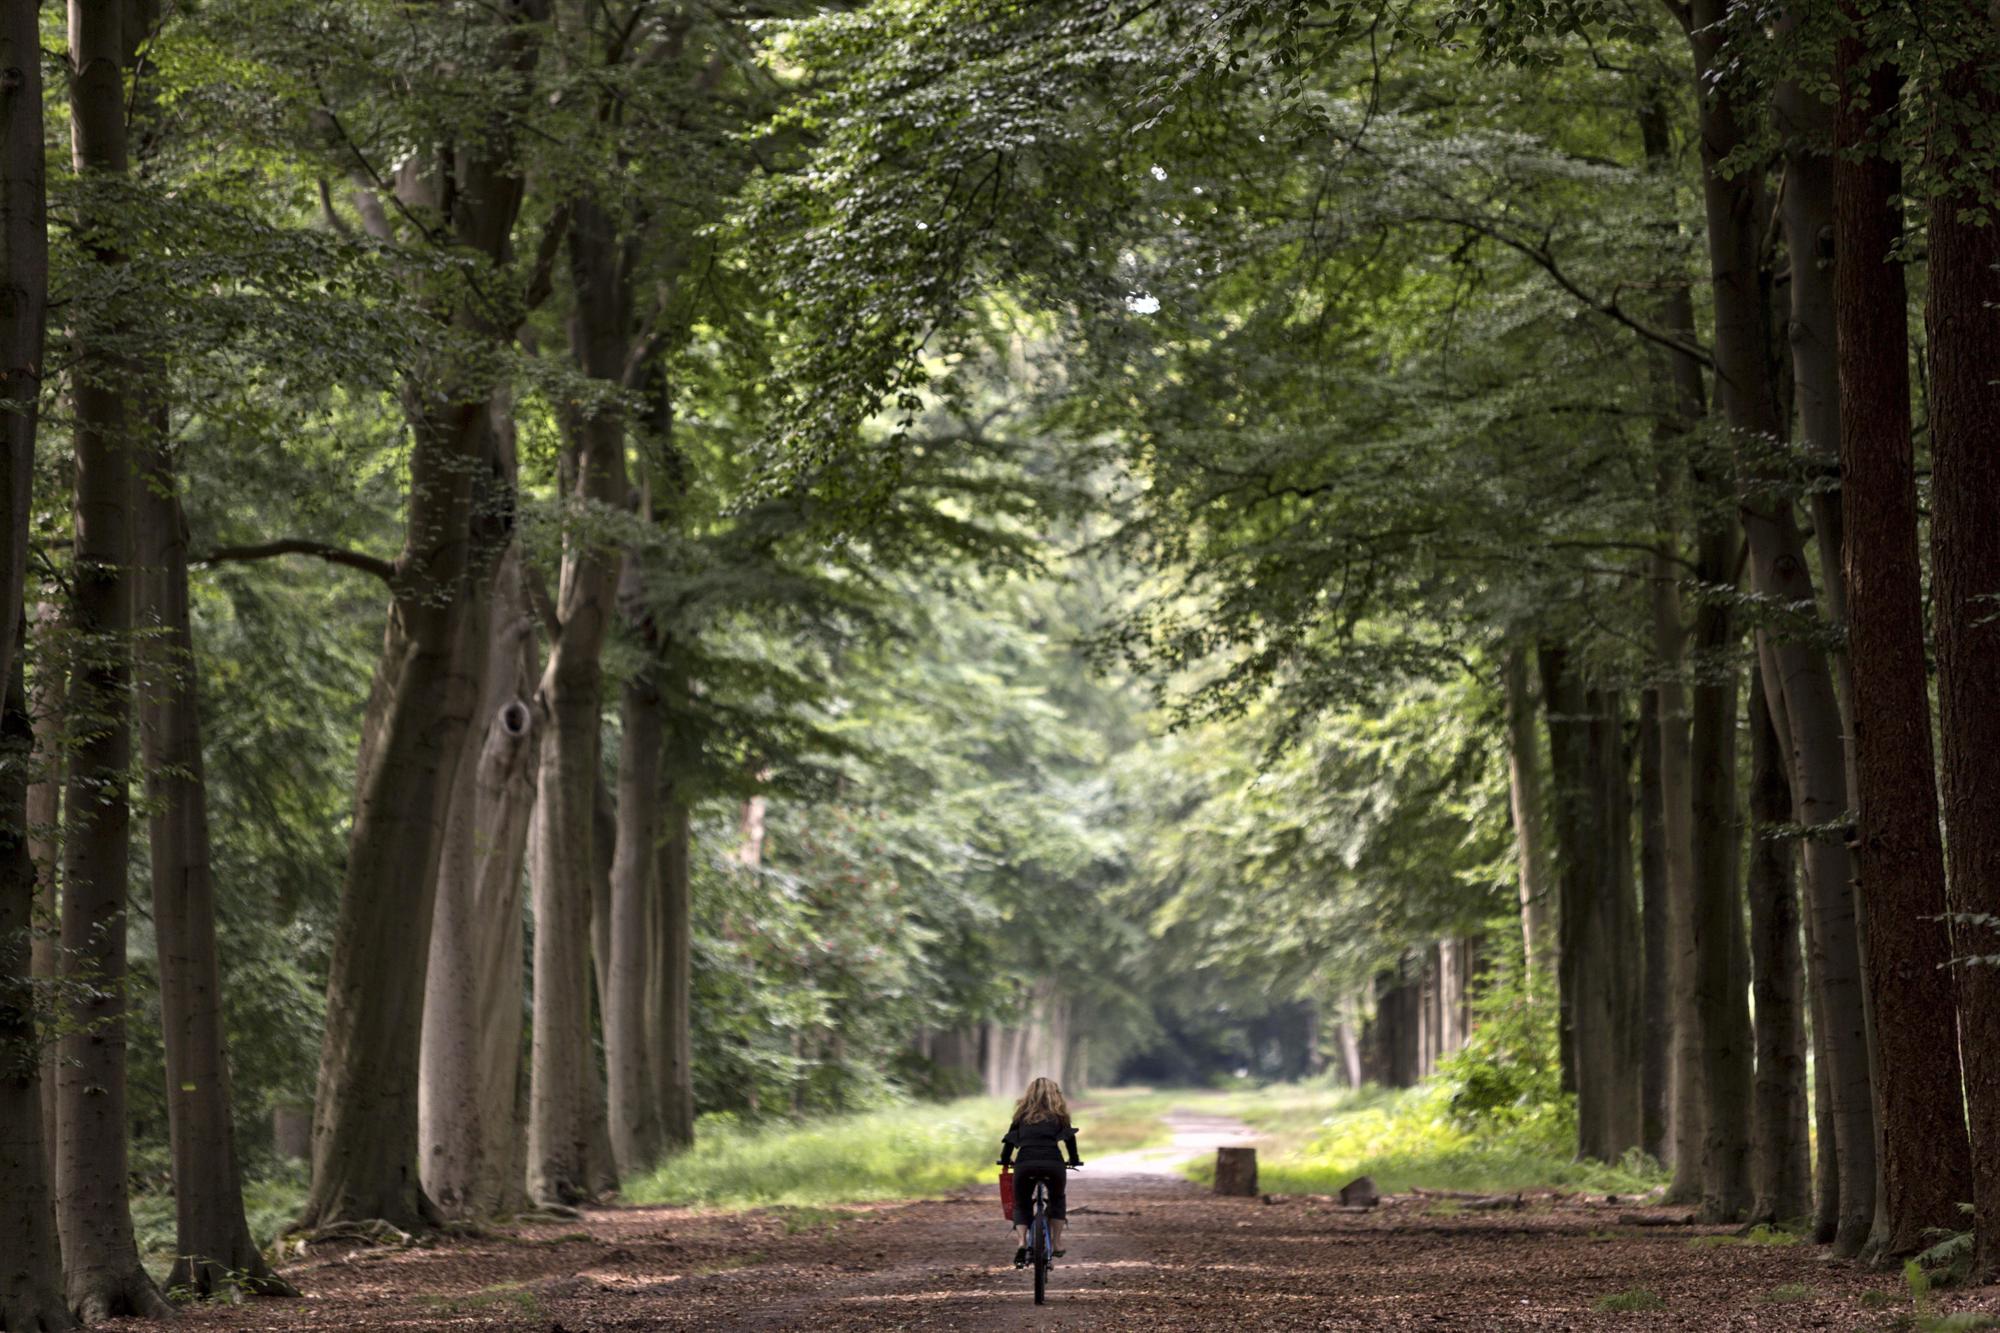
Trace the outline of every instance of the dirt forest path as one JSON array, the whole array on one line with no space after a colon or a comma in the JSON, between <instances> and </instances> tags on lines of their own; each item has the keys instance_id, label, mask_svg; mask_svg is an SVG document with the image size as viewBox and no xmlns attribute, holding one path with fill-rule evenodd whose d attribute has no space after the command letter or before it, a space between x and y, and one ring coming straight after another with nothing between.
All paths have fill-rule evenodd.
<instances>
[{"instance_id":1,"label":"dirt forest path","mask_svg":"<svg viewBox=\"0 0 2000 1333\"><path fill-rule=\"evenodd\" d=\"M936 1200L843 1208L725 1213L672 1208L597 1208L574 1222L536 1224L419 1249L367 1249L317 1257L291 1269L309 1300L200 1310L173 1325L183 1329L449 1329L585 1333L619 1330L1176 1330L1909 1329L1909 1300L1895 1277L1822 1260L1813 1247L1730 1244L1725 1229L1632 1225L1635 1216L1666 1220L1673 1212L1605 1198L1528 1197L1518 1209L1476 1210L1437 1196L1400 1196L1365 1214L1313 1199L1217 1199L1179 1176L1174 1164L1219 1142L1245 1141L1239 1123L1180 1111L1167 1117L1174 1145L1092 1161L1071 1183L1069 1257L1053 1272L1049 1304L1034 1307L1029 1276L1011 1267L1012 1240L990 1186ZM1939 1310L2000 1307L1990 1295L1942 1300ZM1607 1297L1656 1308L1601 1311Z\"/></svg>"}]
</instances>

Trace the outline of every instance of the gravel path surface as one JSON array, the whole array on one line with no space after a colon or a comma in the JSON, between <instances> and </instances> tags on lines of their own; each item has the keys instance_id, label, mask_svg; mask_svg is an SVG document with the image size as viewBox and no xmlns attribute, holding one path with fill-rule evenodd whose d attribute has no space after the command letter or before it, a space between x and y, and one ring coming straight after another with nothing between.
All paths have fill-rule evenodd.
<instances>
[{"instance_id":1,"label":"gravel path surface","mask_svg":"<svg viewBox=\"0 0 2000 1333\"><path fill-rule=\"evenodd\" d=\"M528 1330L543 1333L631 1330L876 1329L1283 1330L1914 1329L1901 1279L1825 1260L1815 1247L1729 1244L1727 1229L1632 1225L1622 1219L1673 1213L1600 1198L1527 1196L1519 1208L1484 1209L1436 1196L1395 1197L1371 1212L1345 1211L1326 1199L1214 1199L1170 1171L1177 1150L1095 1161L1071 1181L1069 1255L1052 1273L1049 1304L1033 1306L1030 1276L1011 1267L1012 1237L990 1188L942 1200L821 1210L724 1213L665 1208L593 1209L575 1222L534 1224L414 1249L362 1249L320 1254L287 1269L308 1299L198 1310L172 1325L121 1324L122 1328ZM1241 1126L1183 1116L1172 1128L1191 1139L1239 1141ZM1941 1295L1934 1310L2000 1309L2000 1292ZM1656 1309L1599 1310L1599 1302L1617 1297Z\"/></svg>"}]
</instances>

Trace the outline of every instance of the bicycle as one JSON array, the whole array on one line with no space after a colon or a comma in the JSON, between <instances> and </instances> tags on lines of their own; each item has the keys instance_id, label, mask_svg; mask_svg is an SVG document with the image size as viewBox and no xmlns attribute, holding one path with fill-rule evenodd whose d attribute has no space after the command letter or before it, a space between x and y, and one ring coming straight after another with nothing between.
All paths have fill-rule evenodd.
<instances>
[{"instance_id":1,"label":"bicycle","mask_svg":"<svg viewBox=\"0 0 2000 1333\"><path fill-rule=\"evenodd\" d=\"M1046 1179L1038 1175L1034 1180L1030 1197L1031 1218L1028 1235L1028 1247L1034 1272L1034 1300L1037 1305L1044 1304L1048 1271L1053 1266L1054 1254L1053 1232L1047 1216L1048 1200L1048 1187ZM1067 1165L1066 1170L1077 1170L1077 1165Z\"/></svg>"}]
</instances>

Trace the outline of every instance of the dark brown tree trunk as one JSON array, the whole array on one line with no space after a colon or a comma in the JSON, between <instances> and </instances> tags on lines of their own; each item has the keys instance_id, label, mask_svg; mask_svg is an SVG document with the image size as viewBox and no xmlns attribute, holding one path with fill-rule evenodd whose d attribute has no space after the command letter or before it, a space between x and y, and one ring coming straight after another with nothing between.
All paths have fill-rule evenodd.
<instances>
[{"instance_id":1,"label":"dark brown tree trunk","mask_svg":"<svg viewBox=\"0 0 2000 1333\"><path fill-rule=\"evenodd\" d=\"M1956 1228L1959 1203L1971 1194L1969 1146L1965 1126L1944 869L1934 777L1910 401L1905 285L1899 256L1901 175L1897 162L1879 147L1893 127L1902 88L1890 60L1873 63L1862 40L1842 40L1837 63L1843 79L1834 170L1842 488L1845 499L1845 555L1849 596L1848 649L1853 666L1853 741L1857 813L1852 843L1866 943L1866 974L1878 1047L1895 1055L1895 1075L1876 1081L1879 1140L1877 1208L1866 1252L1876 1260L1900 1260L1928 1246L1930 1230Z\"/></svg>"},{"instance_id":2,"label":"dark brown tree trunk","mask_svg":"<svg viewBox=\"0 0 2000 1333\"><path fill-rule=\"evenodd\" d=\"M1750 1127L1754 1073L1738 861L1742 841L1737 796L1737 689L1734 671L1711 672L1694 690L1692 760L1695 825L1704 831L1696 846L1693 935L1703 1097L1702 1213L1714 1221L1740 1218L1751 1204ZM1727 606L1710 596L1697 614L1696 651L1705 662L1716 662L1733 648L1733 627ZM1696 563L1704 569L1722 561L1725 531L1704 533Z\"/></svg>"},{"instance_id":3,"label":"dark brown tree trunk","mask_svg":"<svg viewBox=\"0 0 2000 1333\"><path fill-rule=\"evenodd\" d=\"M1531 689L1527 649L1521 642L1510 642L1503 651L1502 672L1507 729L1511 811L1515 834L1520 914L1526 966L1531 970L1549 967L1553 937L1550 922L1553 887L1551 882L1540 747L1536 724L1536 703Z\"/></svg>"},{"instance_id":4,"label":"dark brown tree trunk","mask_svg":"<svg viewBox=\"0 0 2000 1333\"><path fill-rule=\"evenodd\" d=\"M225 1042L196 669L190 618L186 529L173 454L160 421L136 493L141 624L148 645L140 698L148 801L153 914L157 949L172 1169L177 1217L177 1255L167 1285L204 1295L297 1295L295 1289L272 1273L251 1235L244 1215Z\"/></svg>"},{"instance_id":5,"label":"dark brown tree trunk","mask_svg":"<svg viewBox=\"0 0 2000 1333\"><path fill-rule=\"evenodd\" d=\"M1659 693L1649 688L1642 696L1640 718L1641 867L1643 962L1641 1091L1641 1147L1658 1161L1668 1160L1668 1118L1673 1030L1669 970L1671 956L1663 798L1660 768Z\"/></svg>"},{"instance_id":6,"label":"dark brown tree trunk","mask_svg":"<svg viewBox=\"0 0 2000 1333\"><path fill-rule=\"evenodd\" d=\"M1704 196L1714 295L1718 402L1737 441L1743 493L1741 511L1750 553L1753 588L1761 597L1798 607L1816 604L1815 588L1790 503L1773 499L1760 461L1772 442L1783 437L1782 393L1770 359L1770 303L1760 252L1768 211L1760 171L1722 165L1747 145L1747 120L1729 80L1715 78L1727 27L1726 0L1696 0L1685 13L1701 101ZM1821 958L1816 1013L1823 1022L1840 1173L1841 1216L1835 1251L1854 1255L1865 1241L1874 1211L1874 1124L1867 1024L1861 983L1851 859L1844 845L1824 835L1807 841L1805 855L1809 895ZM1789 726L1788 749L1797 823L1819 828L1846 818L1846 763L1838 703L1825 654L1810 642L1773 639L1762 659L1766 687Z\"/></svg>"},{"instance_id":7,"label":"dark brown tree trunk","mask_svg":"<svg viewBox=\"0 0 2000 1333\"><path fill-rule=\"evenodd\" d=\"M649 957L654 953L647 930L658 888L658 799L663 737L662 704L656 680L650 671L634 675L624 687L621 702L623 724L619 759L616 851L611 873L610 971L605 1037L609 1091L609 1119L613 1148L623 1174L635 1173L654 1162L662 1148L660 1110L650 1066L656 1051L646 1040Z\"/></svg>"},{"instance_id":8,"label":"dark brown tree trunk","mask_svg":"<svg viewBox=\"0 0 2000 1333\"><path fill-rule=\"evenodd\" d=\"M1945 123L1931 130L1932 171L1955 186L1932 200L1929 229L1929 295L1932 539L1945 828L1952 910L1991 920L2000 914L2000 616L1994 613L2000 590L2000 391L2000 232L1990 219L2000 177L1989 157L1970 163L1959 156L1969 128L2000 122L2000 96L1991 83L1998 42L1985 4L1959 2L1928 10L1937 42L1962 54L1940 73ZM2000 1276L2000 967L1975 963L1960 970L1958 982L1973 1169L1975 1268L1982 1279ZM1976 958L2000 953L2000 930L1965 923L1958 952Z\"/></svg>"},{"instance_id":9,"label":"dark brown tree trunk","mask_svg":"<svg viewBox=\"0 0 2000 1333\"><path fill-rule=\"evenodd\" d=\"M1676 456L1696 440L1707 412L1704 368L1693 356L1655 346L1649 350L1657 413L1652 437L1660 453L1655 465L1655 491L1660 532L1649 561L1654 649L1658 659L1661 867L1665 943L1661 984L1665 985L1669 1039L1665 1097L1666 1131L1661 1158L1675 1169L1666 1198L1681 1204L1700 1199L1706 1105L1701 1073L1694 925L1698 872L1712 867L1709 859L1697 860L1695 807L1710 795L1695 790L1690 690L1688 665L1689 633L1680 589L1687 575L1682 555L1686 478L1703 474ZM1657 90L1643 100L1638 119L1648 170L1667 178L1676 171L1666 96ZM1660 274L1665 293L1657 305L1661 327L1690 346L1697 341L1692 295L1677 263ZM1705 660L1693 679L1704 680L1714 669Z\"/></svg>"},{"instance_id":10,"label":"dark brown tree trunk","mask_svg":"<svg viewBox=\"0 0 2000 1333\"><path fill-rule=\"evenodd\" d=\"M75 414L74 565L70 621L79 644L69 697L70 716L80 722L64 793L70 816L64 850L61 971L68 999L58 1082L57 1204L67 1293L71 1307L86 1323L123 1315L157 1316L166 1312L165 1301L139 1262L128 1205L126 1098L127 908L130 817L133 478L148 424L131 397L147 376L120 343L122 312L93 310L76 330L72 396ZM76 170L87 178L118 179L127 173L123 64L139 34L125 32L127 5L71 0L70 13L72 141ZM119 267L125 259L109 242L110 221L86 216L79 228L94 266Z\"/></svg>"},{"instance_id":11,"label":"dark brown tree trunk","mask_svg":"<svg viewBox=\"0 0 2000 1333\"><path fill-rule=\"evenodd\" d=\"M1622 704L1617 692L1586 688L1562 648L1544 646L1539 656L1550 738L1555 838L1559 863L1559 985L1564 995L1565 1027L1576 1079L1580 1155L1613 1162L1640 1143L1640 976L1632 963L1641 957L1630 842L1631 798L1622 729Z\"/></svg>"},{"instance_id":12,"label":"dark brown tree trunk","mask_svg":"<svg viewBox=\"0 0 2000 1333\"><path fill-rule=\"evenodd\" d=\"M26 835L26 777L32 742L19 652L12 661L0 728L0 1255L0 1331L30 1333L74 1327L63 1289L40 1092L41 1044L31 960L36 869ZM0 58L17 57L24 34L17 28L0 32L7 49Z\"/></svg>"},{"instance_id":13,"label":"dark brown tree trunk","mask_svg":"<svg viewBox=\"0 0 2000 1333\"><path fill-rule=\"evenodd\" d=\"M1752 1221L1787 1222L1807 1218L1813 1205L1807 1114L1804 982L1792 843L1781 838L1778 828L1788 821L1791 800L1776 732L1765 702L1760 679L1752 678L1750 711L1751 771L1749 792L1751 835L1748 875L1757 1079L1753 1098Z\"/></svg>"},{"instance_id":14,"label":"dark brown tree trunk","mask_svg":"<svg viewBox=\"0 0 2000 1333\"><path fill-rule=\"evenodd\" d=\"M54 867L35 844L43 838L28 808L28 783L37 729L27 712L20 639L43 357L48 274L40 5L15 3L0 11L0 440L6 455L0 466L0 512L7 526L0 547L0 778L0 1255L0 1330L22 1333L73 1327L63 1287L53 1195L54 1083L39 1013L37 982L55 973L47 910L53 904ZM45 882L51 902L40 901ZM42 828L53 828L52 810Z\"/></svg>"},{"instance_id":15,"label":"dark brown tree trunk","mask_svg":"<svg viewBox=\"0 0 2000 1333\"><path fill-rule=\"evenodd\" d=\"M36 661L29 706L34 732L34 751L26 804L29 847L36 871L32 964L39 998L45 1008L55 989L59 961L61 793L66 771L64 729L68 669L66 631L57 604L38 603L30 632ZM42 1064L40 1079L44 1147L48 1156L46 1178L52 1184L55 1178L57 1044L52 1038L41 1042Z\"/></svg>"},{"instance_id":16,"label":"dark brown tree trunk","mask_svg":"<svg viewBox=\"0 0 2000 1333\"><path fill-rule=\"evenodd\" d=\"M651 1044L657 1055L662 1142L668 1151L691 1147L694 1136L694 1099L692 1039L692 941L689 807L677 788L686 777L669 773L665 778L666 799L662 800L662 830L658 853L660 1003L657 1009L659 1031Z\"/></svg>"}]
</instances>

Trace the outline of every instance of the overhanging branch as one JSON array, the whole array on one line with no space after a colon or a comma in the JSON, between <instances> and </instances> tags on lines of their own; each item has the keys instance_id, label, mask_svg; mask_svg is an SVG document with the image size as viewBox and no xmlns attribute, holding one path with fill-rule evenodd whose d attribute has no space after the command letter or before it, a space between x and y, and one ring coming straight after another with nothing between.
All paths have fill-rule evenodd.
<instances>
[{"instance_id":1,"label":"overhanging branch","mask_svg":"<svg viewBox=\"0 0 2000 1333\"><path fill-rule=\"evenodd\" d=\"M330 563L366 572L388 582L394 579L396 571L393 562L316 540L291 538L256 544L217 547L197 559L196 564L211 565L229 562L250 562L291 554L309 555Z\"/></svg>"}]
</instances>

